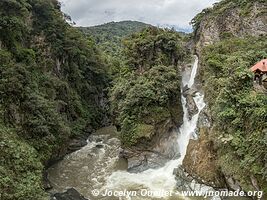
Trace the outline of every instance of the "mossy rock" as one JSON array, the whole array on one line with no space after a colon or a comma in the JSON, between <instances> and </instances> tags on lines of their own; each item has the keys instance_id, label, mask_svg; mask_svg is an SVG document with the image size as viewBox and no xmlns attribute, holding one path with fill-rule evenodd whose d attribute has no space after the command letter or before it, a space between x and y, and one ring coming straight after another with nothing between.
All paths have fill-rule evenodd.
<instances>
[{"instance_id":1,"label":"mossy rock","mask_svg":"<svg viewBox=\"0 0 267 200\"><path fill-rule=\"evenodd\" d=\"M151 138L153 136L155 128L154 130L154 126L146 124L138 124L135 130L137 137L140 138L144 137L147 138Z\"/></svg>"}]
</instances>

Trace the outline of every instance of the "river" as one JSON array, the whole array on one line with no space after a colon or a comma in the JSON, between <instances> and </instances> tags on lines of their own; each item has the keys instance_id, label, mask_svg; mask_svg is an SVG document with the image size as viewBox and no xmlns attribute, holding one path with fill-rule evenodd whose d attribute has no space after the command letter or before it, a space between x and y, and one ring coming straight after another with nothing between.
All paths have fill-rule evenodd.
<instances>
[{"instance_id":1,"label":"river","mask_svg":"<svg viewBox=\"0 0 267 200\"><path fill-rule=\"evenodd\" d=\"M48 169L48 177L53 187L53 192L62 192L68 188L74 188L87 198L92 200L105 199L113 200L122 199L140 200L159 199L203 199L203 197L195 198L190 198L183 196L179 190L175 189L177 184L177 178L174 172L177 167L181 165L186 153L187 148L190 138L194 137L198 119L201 111L205 106L204 100L204 95L199 92L194 95L194 100L198 108L198 113L193 116L190 121L186 105L186 99L183 95L181 96L184 114L183 119L183 123L177 132L177 145L179 148L180 157L175 160L171 160L162 167L157 169L151 169L138 173L131 173L127 172L127 162L119 158L120 146L120 142L118 136L114 127L106 127L91 135L88 139L88 144L80 150L68 155L61 161L57 163ZM195 61L193 66L189 73L183 72L183 86L187 85L189 88L193 87L198 65L198 59L195 55ZM97 194L103 194L107 191L126 191L138 192L138 196L126 197L104 197L101 195L97 196ZM213 188L193 182L194 186L192 186L195 190L206 191L214 191ZM140 194L145 191L162 191L152 196ZM163 192L170 192L172 195L167 194ZM96 192L96 194L92 194L92 191ZM215 197L212 199L221 199Z\"/></svg>"}]
</instances>

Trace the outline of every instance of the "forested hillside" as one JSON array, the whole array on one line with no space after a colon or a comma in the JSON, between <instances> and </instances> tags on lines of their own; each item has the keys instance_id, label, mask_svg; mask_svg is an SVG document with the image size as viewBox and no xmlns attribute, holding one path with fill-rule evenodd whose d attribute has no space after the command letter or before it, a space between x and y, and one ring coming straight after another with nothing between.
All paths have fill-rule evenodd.
<instances>
[{"instance_id":1,"label":"forested hillside","mask_svg":"<svg viewBox=\"0 0 267 200\"><path fill-rule=\"evenodd\" d=\"M267 143L266 133L267 121L267 90L253 82L254 75L249 69L258 62L267 57L267 25L266 1L252 1L248 0L244 1L232 1L224 0L214 6L214 8L204 10L203 12L196 16L193 22L195 30L195 37L196 47L201 59L199 75L198 79L202 82L205 93L207 106L207 115L210 116L211 126L206 128L200 127L200 141L206 141L206 143L192 144L192 148L198 155L194 158L190 157L191 153L188 153L185 163L186 168L193 174L201 178L210 182L216 182L222 173L224 177L220 184L227 184L228 187L233 189L240 188L246 191L251 190L262 190L267 191L267 186L266 165L267 159L266 155ZM208 149L214 157L205 164L201 159L203 153L203 149ZM210 166L215 164L215 170L219 173L214 175L212 170L207 170L202 166ZM201 162L201 166L193 166L192 162L196 163ZM223 13L224 18L220 17ZM209 177L213 177L212 181Z\"/></svg>"},{"instance_id":2,"label":"forested hillside","mask_svg":"<svg viewBox=\"0 0 267 200\"><path fill-rule=\"evenodd\" d=\"M89 27L82 27L78 28L81 29L83 33L92 37L104 52L111 56L120 56L122 48L122 40L126 37L136 32L138 32L145 28L152 26L141 22L133 21L124 21L120 22L112 22L101 25Z\"/></svg>"},{"instance_id":3,"label":"forested hillside","mask_svg":"<svg viewBox=\"0 0 267 200\"><path fill-rule=\"evenodd\" d=\"M134 145L142 138L150 139L167 120L171 127L173 128L182 123L182 118L183 114L180 96L181 76L179 66L186 58L190 58L184 45L183 37L174 31L152 27L144 30L140 33L133 34L124 41L125 48L123 52L125 56L127 69L118 78L114 80L114 85L111 91L112 114L117 118L114 122L121 131L121 138L124 145ZM169 131L167 130L161 130L161 135Z\"/></svg>"},{"instance_id":4,"label":"forested hillside","mask_svg":"<svg viewBox=\"0 0 267 200\"><path fill-rule=\"evenodd\" d=\"M70 17L60 11L61 5L57 0L0 0L0 7L0 200L44 200L49 198L44 190L43 173L49 162L54 160L67 153L67 146L69 141L80 136L87 136L95 130L108 124L106 119L111 116L108 121L115 125L120 136L122 150L116 146L116 150L128 160L129 166L138 168L137 172L148 169L161 167L170 160L180 156L179 147L174 149L168 158L168 152L157 143L162 135L167 135L163 143L163 147L171 145L168 140L175 140L167 134L178 128L183 122L183 111L181 99L181 68L186 70L192 61L192 54L187 47L193 48L195 42L195 52L199 57L199 69L195 86L191 87L193 107L195 93L204 91L206 107L200 114L198 127L199 139L190 142L187 154L183 164L187 172L202 183L220 188L267 191L267 93L265 88L253 82L253 73L248 69L262 59L267 58L267 7L266 0L222 0L211 8L205 9L192 20L194 31L193 35L179 34L173 30L157 28L144 23L131 21L113 22L93 27L84 27L74 28L65 21ZM106 147L101 141L94 150ZM159 156L165 157L162 162L157 163ZM164 172L159 177L166 179ZM148 159L153 161L153 165L149 165ZM137 183L132 188L140 187ZM188 111L190 105L186 104ZM172 171L169 175L174 176ZM130 158L131 153L135 155Z\"/></svg>"},{"instance_id":5,"label":"forested hillside","mask_svg":"<svg viewBox=\"0 0 267 200\"><path fill-rule=\"evenodd\" d=\"M82 134L100 126L104 112L99 104L104 89L109 81L106 72L106 66L93 41L84 37L79 31L73 28L65 22L64 15L60 10L60 4L55 0L0 0L0 7L0 134L0 155L1 159L0 176L0 183L1 199L10 200L39 200L45 197L41 181L44 164L59 153L64 145L71 137Z\"/></svg>"},{"instance_id":6,"label":"forested hillside","mask_svg":"<svg viewBox=\"0 0 267 200\"><path fill-rule=\"evenodd\" d=\"M95 38L97 43L103 43L109 41L116 41L116 39L124 38L136 32L138 32L145 28L149 27L151 25L136 21L122 21L120 22L111 22L101 25L94 26L88 27L82 27L78 28L81 29L85 34L89 34Z\"/></svg>"},{"instance_id":7,"label":"forested hillside","mask_svg":"<svg viewBox=\"0 0 267 200\"><path fill-rule=\"evenodd\" d=\"M215 139L215 143L218 155L218 164L225 175L230 176L232 175L236 180L240 181L241 186L247 190L254 189L250 185L251 177L255 178L262 189L267 190L266 162L267 158L266 153L267 146L266 141L267 113L267 96L265 91L253 88L253 75L248 69L267 55L267 52L261 51L263 47L267 50L266 35L265 37L240 39L236 38L228 39L206 49L203 54L202 61L204 64L202 70L202 78L205 82L204 87L211 112L212 119L216 128L212 134Z\"/></svg>"},{"instance_id":8,"label":"forested hillside","mask_svg":"<svg viewBox=\"0 0 267 200\"><path fill-rule=\"evenodd\" d=\"M105 56L106 63L108 63L109 74L114 78L127 71L126 61L127 59L125 53L123 52L124 48L124 44L123 43L126 37L128 37L132 34L139 32L146 28L152 26L141 22L131 21L123 21L121 22L112 22L101 25L89 27L79 27L80 30L88 37L93 39L96 43L101 51Z\"/></svg>"}]
</instances>

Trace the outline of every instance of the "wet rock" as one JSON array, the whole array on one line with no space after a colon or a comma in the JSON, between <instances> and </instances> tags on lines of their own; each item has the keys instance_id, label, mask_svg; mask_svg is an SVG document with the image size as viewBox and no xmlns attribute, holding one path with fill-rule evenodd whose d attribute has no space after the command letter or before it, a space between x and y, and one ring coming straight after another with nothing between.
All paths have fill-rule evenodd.
<instances>
[{"instance_id":1,"label":"wet rock","mask_svg":"<svg viewBox=\"0 0 267 200\"><path fill-rule=\"evenodd\" d=\"M98 143L104 141L100 138L97 138L96 141Z\"/></svg>"},{"instance_id":2,"label":"wet rock","mask_svg":"<svg viewBox=\"0 0 267 200\"><path fill-rule=\"evenodd\" d=\"M197 89L193 88L188 88L188 85L186 85L183 89L183 96L186 97L189 95L193 97L195 97L195 94L198 92Z\"/></svg>"},{"instance_id":3,"label":"wet rock","mask_svg":"<svg viewBox=\"0 0 267 200\"><path fill-rule=\"evenodd\" d=\"M197 90L192 88L188 88L187 84L183 89L183 95L186 99L187 101L186 106L188 110L189 118L190 119L192 119L193 116L198 113L198 109L196 104L194 100L194 98L197 92Z\"/></svg>"},{"instance_id":4,"label":"wet rock","mask_svg":"<svg viewBox=\"0 0 267 200\"><path fill-rule=\"evenodd\" d=\"M186 96L187 101L186 106L188 109L189 119L192 119L193 116L198 113L198 108L194 100L192 94L191 96L190 94Z\"/></svg>"},{"instance_id":5,"label":"wet rock","mask_svg":"<svg viewBox=\"0 0 267 200\"><path fill-rule=\"evenodd\" d=\"M43 186L45 190L49 190L52 189L52 186L48 178L48 174L47 171L44 171L43 176Z\"/></svg>"},{"instance_id":6,"label":"wet rock","mask_svg":"<svg viewBox=\"0 0 267 200\"><path fill-rule=\"evenodd\" d=\"M210 128L204 127L199 129L199 136L198 140L190 140L188 146L186 155L183 161L183 166L187 173L188 173L200 182L213 187L217 187L222 188L226 187L224 177L216 164L217 160L217 156L216 152L214 148L214 144L209 137Z\"/></svg>"},{"instance_id":7,"label":"wet rock","mask_svg":"<svg viewBox=\"0 0 267 200\"><path fill-rule=\"evenodd\" d=\"M191 89L187 86L189 85L185 85L182 90L183 94L185 94Z\"/></svg>"},{"instance_id":8,"label":"wet rock","mask_svg":"<svg viewBox=\"0 0 267 200\"><path fill-rule=\"evenodd\" d=\"M180 189L183 187L184 183L181 179L177 179L176 182L176 187Z\"/></svg>"},{"instance_id":9,"label":"wet rock","mask_svg":"<svg viewBox=\"0 0 267 200\"><path fill-rule=\"evenodd\" d=\"M206 185L202 183L197 179L196 179L190 175L180 166L174 170L174 174L176 175L176 189L179 191L198 191L207 192L211 191L215 192L216 191L213 187ZM217 196L213 196L212 199L213 200L221 200L221 198Z\"/></svg>"},{"instance_id":10,"label":"wet rock","mask_svg":"<svg viewBox=\"0 0 267 200\"><path fill-rule=\"evenodd\" d=\"M176 159L180 157L179 148L177 144L178 135L176 131L172 131L167 133L158 135L153 137L152 141L148 144L145 143L141 145L133 147L129 149L123 149L120 153L121 158L127 159L128 163L128 171L134 173L141 172L151 168L154 169L162 167L169 161L173 159Z\"/></svg>"},{"instance_id":11,"label":"wet rock","mask_svg":"<svg viewBox=\"0 0 267 200\"><path fill-rule=\"evenodd\" d=\"M226 180L228 187L236 191L237 190L241 190L240 183L231 177L226 177Z\"/></svg>"},{"instance_id":12,"label":"wet rock","mask_svg":"<svg viewBox=\"0 0 267 200\"><path fill-rule=\"evenodd\" d=\"M178 190L187 191L216 191L211 187L206 185L201 183L201 182L196 179L195 179L190 175L186 172L185 171L182 167L183 166L180 166L174 170L174 174L176 178L176 187Z\"/></svg>"},{"instance_id":13,"label":"wet rock","mask_svg":"<svg viewBox=\"0 0 267 200\"><path fill-rule=\"evenodd\" d=\"M131 172L135 173L146 170L147 168L148 170L148 164L147 159L145 155L141 156L128 158L128 171Z\"/></svg>"},{"instance_id":14,"label":"wet rock","mask_svg":"<svg viewBox=\"0 0 267 200\"><path fill-rule=\"evenodd\" d=\"M212 124L211 123L211 118L207 107L206 107L200 112L199 117L198 123L197 127L200 128L206 128L204 127L210 128Z\"/></svg>"},{"instance_id":15,"label":"wet rock","mask_svg":"<svg viewBox=\"0 0 267 200\"><path fill-rule=\"evenodd\" d=\"M127 159L128 161L128 172L134 173L138 173L149 169L156 169L162 167L170 160L169 158L159 154L158 152L143 152L137 156L134 156Z\"/></svg>"},{"instance_id":16,"label":"wet rock","mask_svg":"<svg viewBox=\"0 0 267 200\"><path fill-rule=\"evenodd\" d=\"M78 191L73 188L71 188L66 191L67 192L62 193L58 193L54 194L52 198L50 199L53 200L89 200L85 198L78 192Z\"/></svg>"},{"instance_id":17,"label":"wet rock","mask_svg":"<svg viewBox=\"0 0 267 200\"><path fill-rule=\"evenodd\" d=\"M182 166L177 167L179 168L175 168L174 172L174 176L175 175L177 180L183 180L183 182L188 182L188 183L193 181L193 178L186 173L182 167Z\"/></svg>"},{"instance_id":18,"label":"wet rock","mask_svg":"<svg viewBox=\"0 0 267 200\"><path fill-rule=\"evenodd\" d=\"M73 139L70 143L68 149L69 153L72 152L76 151L80 149L86 145L87 143L85 139L81 138L79 139Z\"/></svg>"},{"instance_id":19,"label":"wet rock","mask_svg":"<svg viewBox=\"0 0 267 200\"><path fill-rule=\"evenodd\" d=\"M97 143L96 148L100 148L98 149L103 148L104 148L104 145L102 144L98 144Z\"/></svg>"}]
</instances>

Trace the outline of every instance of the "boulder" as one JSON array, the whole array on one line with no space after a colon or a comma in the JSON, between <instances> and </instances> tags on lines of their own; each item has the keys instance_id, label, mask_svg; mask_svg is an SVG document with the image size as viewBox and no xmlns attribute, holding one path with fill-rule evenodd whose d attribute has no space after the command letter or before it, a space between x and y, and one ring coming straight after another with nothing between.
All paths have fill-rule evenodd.
<instances>
[{"instance_id":1,"label":"boulder","mask_svg":"<svg viewBox=\"0 0 267 200\"><path fill-rule=\"evenodd\" d=\"M80 138L76 139L73 139L72 142L71 140L69 145L68 148L68 153L70 153L76 151L80 149L86 145L87 145L86 139Z\"/></svg>"},{"instance_id":2,"label":"boulder","mask_svg":"<svg viewBox=\"0 0 267 200\"><path fill-rule=\"evenodd\" d=\"M225 177L226 182L229 188L235 191L239 190L243 190L242 189L239 182L237 181L232 177Z\"/></svg>"},{"instance_id":3,"label":"boulder","mask_svg":"<svg viewBox=\"0 0 267 200\"><path fill-rule=\"evenodd\" d=\"M189 93L186 97L187 102L186 105L187 109L188 107L188 111L189 119L192 119L193 116L199 112L197 111L199 111L197 106L194 100L192 95L190 94Z\"/></svg>"},{"instance_id":4,"label":"boulder","mask_svg":"<svg viewBox=\"0 0 267 200\"><path fill-rule=\"evenodd\" d=\"M176 141L178 136L177 132L173 131L164 134L160 134L161 132L153 137L149 144L145 143L141 144L140 142L138 146L123 149L120 153L120 157L126 159L128 162L128 171L134 173L142 172L148 169L154 169L162 167L171 159L176 159L180 157L179 148Z\"/></svg>"},{"instance_id":5,"label":"boulder","mask_svg":"<svg viewBox=\"0 0 267 200\"><path fill-rule=\"evenodd\" d=\"M66 191L67 192L62 193L58 193L54 194L52 198L50 199L53 200L89 200L87 199L81 195L78 191L73 188L71 188Z\"/></svg>"},{"instance_id":6,"label":"boulder","mask_svg":"<svg viewBox=\"0 0 267 200\"><path fill-rule=\"evenodd\" d=\"M183 166L186 172L196 179L200 182L213 187L224 188L226 187L225 180L223 175L218 167L216 163L217 161L217 155L212 141L209 137L210 128L206 127L201 127L203 128L199 128L199 136L198 140L190 140L187 150L186 156L183 161Z\"/></svg>"}]
</instances>

